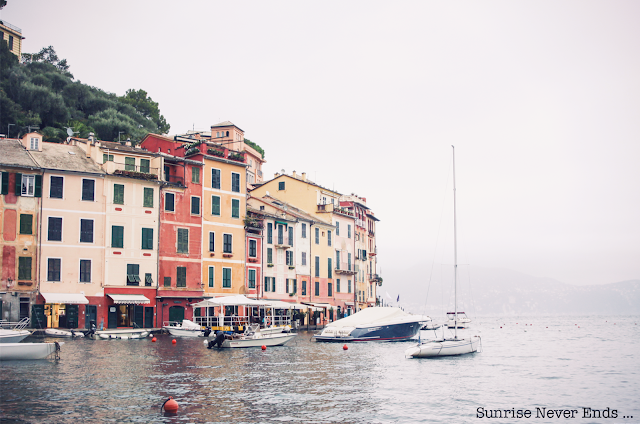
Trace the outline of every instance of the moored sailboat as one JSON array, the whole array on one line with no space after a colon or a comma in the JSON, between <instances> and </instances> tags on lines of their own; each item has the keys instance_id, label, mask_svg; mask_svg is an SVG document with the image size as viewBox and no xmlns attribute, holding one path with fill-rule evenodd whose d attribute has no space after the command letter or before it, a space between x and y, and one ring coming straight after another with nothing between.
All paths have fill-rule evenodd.
<instances>
[{"instance_id":1,"label":"moored sailboat","mask_svg":"<svg viewBox=\"0 0 640 424\"><path fill-rule=\"evenodd\" d=\"M456 198L455 175L455 150L453 145L453 188L454 210L454 306L453 319L454 337L451 339L446 339L443 333L443 338L426 341L419 340L418 344L406 349L405 356L416 358L460 355L470 353L476 352L480 344L480 336L472 336L468 338L458 338L457 331L459 327L457 305L457 238L456 215Z\"/></svg>"}]
</instances>

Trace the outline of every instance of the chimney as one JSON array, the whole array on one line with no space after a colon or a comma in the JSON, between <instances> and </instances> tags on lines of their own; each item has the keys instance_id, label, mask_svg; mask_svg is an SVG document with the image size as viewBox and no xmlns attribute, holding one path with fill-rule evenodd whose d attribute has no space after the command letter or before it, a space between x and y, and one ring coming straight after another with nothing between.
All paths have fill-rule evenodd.
<instances>
[{"instance_id":1,"label":"chimney","mask_svg":"<svg viewBox=\"0 0 640 424\"><path fill-rule=\"evenodd\" d=\"M292 176L293 178L297 178L296 171L294 171L296 170L292 171Z\"/></svg>"},{"instance_id":2,"label":"chimney","mask_svg":"<svg viewBox=\"0 0 640 424\"><path fill-rule=\"evenodd\" d=\"M130 138L128 138L126 142L126 146L131 147L132 145Z\"/></svg>"},{"instance_id":3,"label":"chimney","mask_svg":"<svg viewBox=\"0 0 640 424\"><path fill-rule=\"evenodd\" d=\"M301 175L302 180L305 181L306 181L306 172L303 172Z\"/></svg>"},{"instance_id":4,"label":"chimney","mask_svg":"<svg viewBox=\"0 0 640 424\"><path fill-rule=\"evenodd\" d=\"M90 132L88 138L88 139L92 144L95 140L94 133L92 132Z\"/></svg>"},{"instance_id":5,"label":"chimney","mask_svg":"<svg viewBox=\"0 0 640 424\"><path fill-rule=\"evenodd\" d=\"M274 175L274 178L278 177L280 174L276 172Z\"/></svg>"}]
</instances>

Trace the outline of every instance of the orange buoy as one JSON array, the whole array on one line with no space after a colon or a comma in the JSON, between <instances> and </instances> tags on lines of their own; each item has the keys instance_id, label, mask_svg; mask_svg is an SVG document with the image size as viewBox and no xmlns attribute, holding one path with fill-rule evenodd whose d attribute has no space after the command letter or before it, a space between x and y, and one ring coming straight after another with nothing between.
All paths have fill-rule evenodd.
<instances>
[{"instance_id":1,"label":"orange buoy","mask_svg":"<svg viewBox=\"0 0 640 424\"><path fill-rule=\"evenodd\" d=\"M266 346L264 345L262 345L261 348L263 351L266 350Z\"/></svg>"},{"instance_id":2,"label":"orange buoy","mask_svg":"<svg viewBox=\"0 0 640 424\"><path fill-rule=\"evenodd\" d=\"M173 339L172 342L172 344L176 344L177 343L176 339Z\"/></svg>"},{"instance_id":3,"label":"orange buoy","mask_svg":"<svg viewBox=\"0 0 640 424\"><path fill-rule=\"evenodd\" d=\"M157 340L156 337L153 337L151 341L154 342L158 341Z\"/></svg>"},{"instance_id":4,"label":"orange buoy","mask_svg":"<svg viewBox=\"0 0 640 424\"><path fill-rule=\"evenodd\" d=\"M177 413L179 406L177 402L172 398L174 397L169 397L162 406L167 413Z\"/></svg>"},{"instance_id":5,"label":"orange buoy","mask_svg":"<svg viewBox=\"0 0 640 424\"><path fill-rule=\"evenodd\" d=\"M346 344L343 346L343 350L348 350L348 346Z\"/></svg>"}]
</instances>

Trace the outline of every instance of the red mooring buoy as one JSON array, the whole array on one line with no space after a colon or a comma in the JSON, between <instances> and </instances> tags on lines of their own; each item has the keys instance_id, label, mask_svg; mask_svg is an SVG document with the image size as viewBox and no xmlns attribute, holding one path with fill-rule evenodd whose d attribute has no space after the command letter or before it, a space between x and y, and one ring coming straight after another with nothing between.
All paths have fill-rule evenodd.
<instances>
[{"instance_id":1,"label":"red mooring buoy","mask_svg":"<svg viewBox=\"0 0 640 424\"><path fill-rule=\"evenodd\" d=\"M346 344L343 346L343 350L348 350L348 346Z\"/></svg>"},{"instance_id":2,"label":"red mooring buoy","mask_svg":"<svg viewBox=\"0 0 640 424\"><path fill-rule=\"evenodd\" d=\"M168 413L177 413L179 406L177 402L172 398L174 397L169 397L169 399L167 399L163 405L164 410Z\"/></svg>"},{"instance_id":3,"label":"red mooring buoy","mask_svg":"<svg viewBox=\"0 0 640 424\"><path fill-rule=\"evenodd\" d=\"M265 349L266 351L266 345L262 345L261 349L264 351Z\"/></svg>"},{"instance_id":4,"label":"red mooring buoy","mask_svg":"<svg viewBox=\"0 0 640 424\"><path fill-rule=\"evenodd\" d=\"M151 341L154 342L158 341L157 340L156 337L153 337Z\"/></svg>"},{"instance_id":5,"label":"red mooring buoy","mask_svg":"<svg viewBox=\"0 0 640 424\"><path fill-rule=\"evenodd\" d=\"M172 342L172 344L176 344L177 343L176 339L173 339Z\"/></svg>"}]
</instances>

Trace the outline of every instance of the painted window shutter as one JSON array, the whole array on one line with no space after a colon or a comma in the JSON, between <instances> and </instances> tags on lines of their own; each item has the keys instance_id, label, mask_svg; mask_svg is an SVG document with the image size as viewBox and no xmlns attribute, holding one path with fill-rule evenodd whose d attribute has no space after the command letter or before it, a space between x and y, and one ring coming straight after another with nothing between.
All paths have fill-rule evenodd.
<instances>
[{"instance_id":1,"label":"painted window shutter","mask_svg":"<svg viewBox=\"0 0 640 424\"><path fill-rule=\"evenodd\" d=\"M212 215L220 216L220 197L218 196L212 196Z\"/></svg>"},{"instance_id":2,"label":"painted window shutter","mask_svg":"<svg viewBox=\"0 0 640 424\"><path fill-rule=\"evenodd\" d=\"M35 178L35 182L34 197L42 197L42 175L36 175Z\"/></svg>"},{"instance_id":3,"label":"painted window shutter","mask_svg":"<svg viewBox=\"0 0 640 424\"><path fill-rule=\"evenodd\" d=\"M21 189L22 183L22 174L20 173L16 173L15 176L15 195L17 196L21 196L21 195L22 187Z\"/></svg>"},{"instance_id":4,"label":"painted window shutter","mask_svg":"<svg viewBox=\"0 0 640 424\"><path fill-rule=\"evenodd\" d=\"M9 173L7 172L2 172L2 179L1 194L5 195L8 194L9 182Z\"/></svg>"},{"instance_id":5,"label":"painted window shutter","mask_svg":"<svg viewBox=\"0 0 640 424\"><path fill-rule=\"evenodd\" d=\"M154 202L153 201L154 193L154 189L152 188L145 187L143 193L144 193L143 198L143 207L153 207Z\"/></svg>"}]
</instances>

